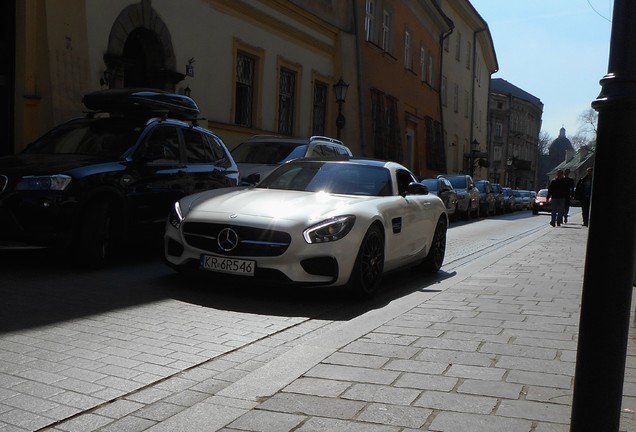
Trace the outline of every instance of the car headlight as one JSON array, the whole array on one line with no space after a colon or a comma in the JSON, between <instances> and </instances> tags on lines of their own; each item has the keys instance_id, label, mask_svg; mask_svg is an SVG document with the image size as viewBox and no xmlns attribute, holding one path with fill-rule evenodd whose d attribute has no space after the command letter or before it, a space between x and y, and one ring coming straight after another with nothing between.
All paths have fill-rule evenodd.
<instances>
[{"instance_id":1,"label":"car headlight","mask_svg":"<svg viewBox=\"0 0 636 432\"><path fill-rule=\"evenodd\" d=\"M182 223L184 219L180 206L179 202L175 202L169 214L168 219L169 222L174 228L179 229L181 224Z\"/></svg>"},{"instance_id":2,"label":"car headlight","mask_svg":"<svg viewBox=\"0 0 636 432\"><path fill-rule=\"evenodd\" d=\"M304 238L307 243L322 243L336 241L346 236L351 230L355 222L355 216L351 215L345 215L326 220L320 223L306 229L303 233Z\"/></svg>"},{"instance_id":3,"label":"car headlight","mask_svg":"<svg viewBox=\"0 0 636 432\"><path fill-rule=\"evenodd\" d=\"M60 174L56 175L40 176L25 176L20 179L16 186L16 190L52 190L61 191L65 189L72 180L71 176Z\"/></svg>"}]
</instances>

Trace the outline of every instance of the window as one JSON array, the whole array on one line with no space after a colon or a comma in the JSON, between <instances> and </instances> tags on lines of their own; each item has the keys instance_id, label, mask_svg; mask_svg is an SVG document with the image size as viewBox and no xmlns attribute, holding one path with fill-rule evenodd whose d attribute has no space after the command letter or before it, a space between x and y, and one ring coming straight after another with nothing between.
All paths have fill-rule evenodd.
<instances>
[{"instance_id":1,"label":"window","mask_svg":"<svg viewBox=\"0 0 636 432\"><path fill-rule=\"evenodd\" d=\"M459 110L458 106L459 100L459 88L458 84L454 84L453 89L453 109L456 114Z\"/></svg>"},{"instance_id":2,"label":"window","mask_svg":"<svg viewBox=\"0 0 636 432\"><path fill-rule=\"evenodd\" d=\"M471 42L467 42L466 62L466 69L469 69L470 71L471 66L472 50L472 46Z\"/></svg>"},{"instance_id":3,"label":"window","mask_svg":"<svg viewBox=\"0 0 636 432\"><path fill-rule=\"evenodd\" d=\"M207 139L210 146L212 150L213 161L220 162L218 161L224 160L225 162L224 166L230 166L230 162L223 145L221 143L218 138L206 135L205 138Z\"/></svg>"},{"instance_id":4,"label":"window","mask_svg":"<svg viewBox=\"0 0 636 432\"><path fill-rule=\"evenodd\" d=\"M142 152L143 157L155 163L175 163L180 161L180 149L178 132L176 128L171 126L158 126L151 131L143 147Z\"/></svg>"},{"instance_id":5,"label":"window","mask_svg":"<svg viewBox=\"0 0 636 432\"><path fill-rule=\"evenodd\" d=\"M278 133L290 136L293 135L294 129L294 112L295 108L294 103L295 99L296 77L295 72L281 67L280 73L279 92Z\"/></svg>"},{"instance_id":6,"label":"window","mask_svg":"<svg viewBox=\"0 0 636 432\"><path fill-rule=\"evenodd\" d=\"M503 124L500 122L496 122L495 125L495 136L500 137L504 136L503 135Z\"/></svg>"},{"instance_id":7,"label":"window","mask_svg":"<svg viewBox=\"0 0 636 432\"><path fill-rule=\"evenodd\" d=\"M418 179L414 179L412 175L408 172L400 169L396 171L396 177L398 189L398 193L401 195L406 193L408 189L408 185L412 182L416 182Z\"/></svg>"},{"instance_id":8,"label":"window","mask_svg":"<svg viewBox=\"0 0 636 432\"><path fill-rule=\"evenodd\" d=\"M203 137L201 133L197 131L188 129L183 129L182 131L184 136L186 153L186 161L189 163L208 163L214 160L211 149L207 140Z\"/></svg>"},{"instance_id":9,"label":"window","mask_svg":"<svg viewBox=\"0 0 636 432\"><path fill-rule=\"evenodd\" d=\"M182 129L185 143L186 157L186 161L189 163L215 163L227 157L222 146L215 138L191 129Z\"/></svg>"},{"instance_id":10,"label":"window","mask_svg":"<svg viewBox=\"0 0 636 432\"><path fill-rule=\"evenodd\" d=\"M461 59L461 51L462 37L461 32L458 32L457 34L455 50L455 57L457 61L460 61Z\"/></svg>"},{"instance_id":11,"label":"window","mask_svg":"<svg viewBox=\"0 0 636 432\"><path fill-rule=\"evenodd\" d=\"M375 0L366 0L365 13L365 36L367 41L373 41L375 32Z\"/></svg>"},{"instance_id":12,"label":"window","mask_svg":"<svg viewBox=\"0 0 636 432\"><path fill-rule=\"evenodd\" d=\"M235 93L235 124L247 127L253 127L253 122L254 86L255 62L255 58L238 51L237 56L236 74Z\"/></svg>"},{"instance_id":13,"label":"window","mask_svg":"<svg viewBox=\"0 0 636 432\"><path fill-rule=\"evenodd\" d=\"M426 51L424 47L420 47L420 77L422 82L426 82L427 80L427 72L426 55Z\"/></svg>"},{"instance_id":14,"label":"window","mask_svg":"<svg viewBox=\"0 0 636 432\"><path fill-rule=\"evenodd\" d=\"M383 15L382 39L382 49L387 52L390 52L391 22L391 16L388 10L384 10Z\"/></svg>"},{"instance_id":15,"label":"window","mask_svg":"<svg viewBox=\"0 0 636 432\"><path fill-rule=\"evenodd\" d=\"M326 115L327 93L328 84L318 81L314 81L314 88L313 110L312 129L312 135L325 135Z\"/></svg>"},{"instance_id":16,"label":"window","mask_svg":"<svg viewBox=\"0 0 636 432\"><path fill-rule=\"evenodd\" d=\"M428 81L431 86L431 87L435 87L435 73L434 75L435 69L434 58L432 54L429 54L428 66L429 70L428 75Z\"/></svg>"},{"instance_id":17,"label":"window","mask_svg":"<svg viewBox=\"0 0 636 432\"><path fill-rule=\"evenodd\" d=\"M407 30L406 32L405 30L404 43L404 65L405 69L410 70L412 70L412 60L411 37L411 33Z\"/></svg>"},{"instance_id":18,"label":"window","mask_svg":"<svg viewBox=\"0 0 636 432\"><path fill-rule=\"evenodd\" d=\"M470 109L470 94L468 90L465 90L464 95L464 117L467 118L468 118Z\"/></svg>"}]
</instances>

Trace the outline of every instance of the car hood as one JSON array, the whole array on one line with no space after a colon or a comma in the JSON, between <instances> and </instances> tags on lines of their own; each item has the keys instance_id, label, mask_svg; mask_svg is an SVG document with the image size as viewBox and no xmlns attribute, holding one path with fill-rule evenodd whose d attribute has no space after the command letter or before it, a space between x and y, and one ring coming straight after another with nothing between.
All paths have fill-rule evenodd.
<instances>
[{"instance_id":1,"label":"car hood","mask_svg":"<svg viewBox=\"0 0 636 432\"><path fill-rule=\"evenodd\" d=\"M252 188L229 188L205 192L187 197L180 202L188 207L189 212L187 217L218 220L224 220L243 216L294 221L322 220L326 217L352 213L351 205L375 199L386 199L386 197L369 197L338 195L323 193Z\"/></svg>"},{"instance_id":2,"label":"car hood","mask_svg":"<svg viewBox=\"0 0 636 432\"><path fill-rule=\"evenodd\" d=\"M19 155L0 157L0 174L17 176L28 175L48 175L65 173L77 168L102 163L110 161L109 160L92 156L80 155L39 154L38 154L19 154Z\"/></svg>"}]
</instances>

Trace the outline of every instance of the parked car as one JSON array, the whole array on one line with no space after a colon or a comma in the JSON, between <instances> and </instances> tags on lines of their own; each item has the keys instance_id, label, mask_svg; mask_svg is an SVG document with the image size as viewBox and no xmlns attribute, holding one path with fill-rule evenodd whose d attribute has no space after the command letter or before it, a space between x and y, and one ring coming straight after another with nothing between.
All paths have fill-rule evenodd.
<instances>
[{"instance_id":1,"label":"parked car","mask_svg":"<svg viewBox=\"0 0 636 432\"><path fill-rule=\"evenodd\" d=\"M515 197L511 188L509 187L502 187L502 193L504 201L504 212L507 213L511 212L515 210Z\"/></svg>"},{"instance_id":2,"label":"parked car","mask_svg":"<svg viewBox=\"0 0 636 432\"><path fill-rule=\"evenodd\" d=\"M479 206L480 208L480 215L486 217L496 214L496 199L490 181L486 180L479 180L475 182L475 186L479 192L480 196Z\"/></svg>"},{"instance_id":3,"label":"parked car","mask_svg":"<svg viewBox=\"0 0 636 432\"><path fill-rule=\"evenodd\" d=\"M343 158L339 160L329 159L298 159L285 163L254 187L208 191L186 197L176 202L170 214L165 233L165 256L167 264L181 272L207 273L214 277L222 273L252 281L319 286L347 286L361 296L370 296L376 291L385 272L406 266L419 266L427 272L437 272L443 264L448 220L445 207L440 198L428 192L409 170L398 163L364 159Z\"/></svg>"},{"instance_id":4,"label":"parked car","mask_svg":"<svg viewBox=\"0 0 636 432\"><path fill-rule=\"evenodd\" d=\"M447 216L448 214L450 220L455 220L457 215L457 207L458 203L457 194L449 180L443 177L438 177L436 178L427 178L420 181L423 184L428 188L429 192L435 194L443 201L446 208Z\"/></svg>"},{"instance_id":5,"label":"parked car","mask_svg":"<svg viewBox=\"0 0 636 432\"><path fill-rule=\"evenodd\" d=\"M530 192L527 190L512 190L515 198L515 210L529 210L532 208L530 202Z\"/></svg>"},{"instance_id":6,"label":"parked car","mask_svg":"<svg viewBox=\"0 0 636 432\"><path fill-rule=\"evenodd\" d=\"M78 263L94 269L103 265L113 246L123 240L135 237L143 227L157 226L159 239L171 206L176 200L199 191L238 185L238 169L222 140L210 131L197 126L198 108L194 100L184 96L158 91L128 89L101 91L85 95L82 102L90 111L86 116L63 123L29 145L19 154L0 158L0 245L4 248L32 248L53 247L73 251Z\"/></svg>"},{"instance_id":7,"label":"parked car","mask_svg":"<svg viewBox=\"0 0 636 432\"><path fill-rule=\"evenodd\" d=\"M538 191L537 196L533 205L532 210L535 215L541 212L552 212L551 205L551 201L547 199L548 189L542 189Z\"/></svg>"},{"instance_id":8,"label":"parked car","mask_svg":"<svg viewBox=\"0 0 636 432\"><path fill-rule=\"evenodd\" d=\"M491 185L495 199L495 214L504 214L506 210L505 207L505 200L503 192L503 188L500 184L492 183Z\"/></svg>"},{"instance_id":9,"label":"parked car","mask_svg":"<svg viewBox=\"0 0 636 432\"><path fill-rule=\"evenodd\" d=\"M480 208L479 204L480 198L480 193L475 187L472 177L469 175L441 175L437 177L443 177L449 180L457 194L458 200L458 215L467 220L472 217L477 219L480 215Z\"/></svg>"},{"instance_id":10,"label":"parked car","mask_svg":"<svg viewBox=\"0 0 636 432\"><path fill-rule=\"evenodd\" d=\"M305 157L329 157L352 156L352 152L340 141L332 138L321 136L313 136L309 138L294 138L270 135L256 135L243 142L232 150L232 155L239 168L241 176L241 182L246 185L254 184L263 179L276 168L283 163L296 158Z\"/></svg>"},{"instance_id":11,"label":"parked car","mask_svg":"<svg viewBox=\"0 0 636 432\"><path fill-rule=\"evenodd\" d=\"M530 190L532 191L529 191L529 208L532 209L536 200L537 194L537 193L538 192Z\"/></svg>"}]
</instances>

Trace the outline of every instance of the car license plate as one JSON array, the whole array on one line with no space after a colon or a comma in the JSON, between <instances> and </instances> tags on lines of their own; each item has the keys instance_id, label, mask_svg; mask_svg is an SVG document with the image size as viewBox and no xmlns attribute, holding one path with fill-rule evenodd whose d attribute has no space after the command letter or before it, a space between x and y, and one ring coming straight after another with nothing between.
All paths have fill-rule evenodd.
<instances>
[{"instance_id":1,"label":"car license plate","mask_svg":"<svg viewBox=\"0 0 636 432\"><path fill-rule=\"evenodd\" d=\"M205 270L250 276L254 276L255 269L256 265L256 261L238 259L209 255L200 255L200 268Z\"/></svg>"}]
</instances>

